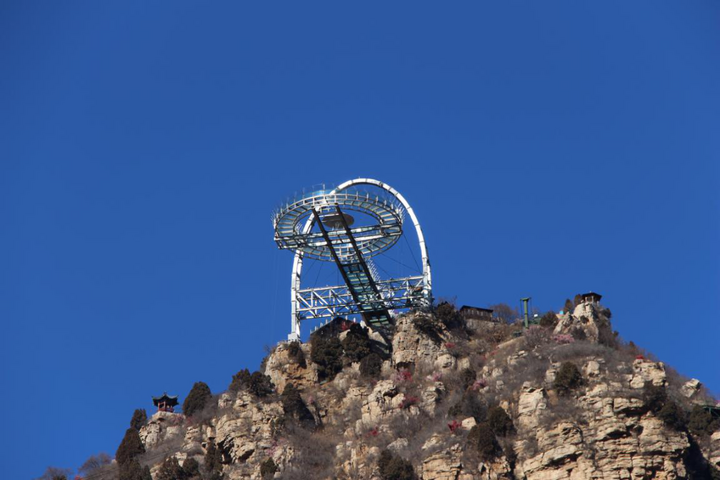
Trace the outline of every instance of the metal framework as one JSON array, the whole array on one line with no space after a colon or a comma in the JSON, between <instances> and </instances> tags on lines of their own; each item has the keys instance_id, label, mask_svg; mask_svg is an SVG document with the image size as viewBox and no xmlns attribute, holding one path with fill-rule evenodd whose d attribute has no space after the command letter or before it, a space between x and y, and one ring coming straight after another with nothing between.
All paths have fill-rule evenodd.
<instances>
[{"instance_id":1,"label":"metal framework","mask_svg":"<svg viewBox=\"0 0 720 480\"><path fill-rule=\"evenodd\" d=\"M281 249L295 250L292 274L291 291L292 311L290 341L300 340L300 325L303 320L329 318L340 316L361 315L366 324L377 327L388 325L395 310L427 306L432 303L431 273L429 259L422 230L415 214L405 198L389 185L374 179L358 178L344 183L330 190L324 188L312 191L287 202L274 213L275 241ZM422 275L380 280L371 258L391 248L400 238L405 215L410 217L418 238L422 263ZM336 286L302 288L301 282L304 257L316 260L335 262L346 285ZM361 213L375 222L371 225L353 226L348 211ZM381 195L358 190L357 186L371 186L381 189Z\"/></svg>"}]
</instances>

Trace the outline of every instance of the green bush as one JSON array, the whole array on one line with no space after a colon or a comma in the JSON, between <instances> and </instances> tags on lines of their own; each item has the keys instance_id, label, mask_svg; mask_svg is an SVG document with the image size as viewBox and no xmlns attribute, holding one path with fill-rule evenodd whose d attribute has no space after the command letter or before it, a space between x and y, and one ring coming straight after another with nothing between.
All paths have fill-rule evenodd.
<instances>
[{"instance_id":1,"label":"green bush","mask_svg":"<svg viewBox=\"0 0 720 480\"><path fill-rule=\"evenodd\" d=\"M506 436L516 431L512 420L503 408L496 405L489 408L487 414L487 424L496 436Z\"/></svg>"},{"instance_id":2,"label":"green bush","mask_svg":"<svg viewBox=\"0 0 720 480\"><path fill-rule=\"evenodd\" d=\"M234 376L233 374L232 380L228 388L229 391L234 392L247 388L250 382L251 374L247 368L238 371Z\"/></svg>"},{"instance_id":3,"label":"green bush","mask_svg":"<svg viewBox=\"0 0 720 480\"><path fill-rule=\"evenodd\" d=\"M460 371L460 384L463 391L467 390L467 389L473 385L477 378L477 371L467 368Z\"/></svg>"},{"instance_id":4,"label":"green bush","mask_svg":"<svg viewBox=\"0 0 720 480\"><path fill-rule=\"evenodd\" d=\"M132 428L127 429L124 437L116 452L115 458L118 464L121 465L125 464L131 461L132 459L145 452L145 449L140 438L138 430Z\"/></svg>"},{"instance_id":5,"label":"green bush","mask_svg":"<svg viewBox=\"0 0 720 480\"><path fill-rule=\"evenodd\" d=\"M466 390L458 402L449 409L448 415L452 418L460 418L473 417L478 422L482 422L486 420L487 416L487 406L477 393L470 390Z\"/></svg>"},{"instance_id":6,"label":"green bush","mask_svg":"<svg viewBox=\"0 0 720 480\"><path fill-rule=\"evenodd\" d=\"M188 478L185 471L180 465L176 457L175 456L166 458L166 459L161 466L156 475L155 480L187 480Z\"/></svg>"},{"instance_id":7,"label":"green bush","mask_svg":"<svg viewBox=\"0 0 720 480\"><path fill-rule=\"evenodd\" d=\"M383 361L381 357L376 353L371 353L360 361L360 374L364 377L372 379L379 379L381 374Z\"/></svg>"},{"instance_id":8,"label":"green bush","mask_svg":"<svg viewBox=\"0 0 720 480\"><path fill-rule=\"evenodd\" d=\"M266 397L273 393L274 389L274 386L269 376L265 375L258 371L256 371L251 375L249 384L248 391L257 397L261 398Z\"/></svg>"},{"instance_id":9,"label":"green bush","mask_svg":"<svg viewBox=\"0 0 720 480\"><path fill-rule=\"evenodd\" d=\"M464 323L462 317L454 305L448 302L441 302L435 309L435 314L439 321L445 325L449 329L456 329L462 327Z\"/></svg>"},{"instance_id":10,"label":"green bush","mask_svg":"<svg viewBox=\"0 0 720 480\"><path fill-rule=\"evenodd\" d=\"M539 324L541 327L548 328L554 328L558 321L557 315L552 311L547 311L541 318Z\"/></svg>"},{"instance_id":11,"label":"green bush","mask_svg":"<svg viewBox=\"0 0 720 480\"><path fill-rule=\"evenodd\" d=\"M367 330L363 328L360 324L355 323L351 323L346 335L342 342L345 358L352 363L360 361L371 353L371 342L369 338Z\"/></svg>"},{"instance_id":12,"label":"green bush","mask_svg":"<svg viewBox=\"0 0 720 480\"><path fill-rule=\"evenodd\" d=\"M261 476L264 480L267 479L273 478L275 474L278 470L277 466L272 458L268 458L260 464L260 472Z\"/></svg>"},{"instance_id":13,"label":"green bush","mask_svg":"<svg viewBox=\"0 0 720 480\"><path fill-rule=\"evenodd\" d=\"M554 383L554 387L561 396L569 395L572 391L584 384L583 378L577 366L571 362L565 362L561 364L556 376Z\"/></svg>"},{"instance_id":14,"label":"green bush","mask_svg":"<svg viewBox=\"0 0 720 480\"><path fill-rule=\"evenodd\" d=\"M192 416L194 413L199 412L208 404L212 397L211 391L208 385L203 382L196 382L183 403L183 413L187 416Z\"/></svg>"},{"instance_id":15,"label":"green bush","mask_svg":"<svg viewBox=\"0 0 720 480\"><path fill-rule=\"evenodd\" d=\"M131 419L130 424L131 428L135 428L136 430L140 430L147 422L147 412L143 409L136 409Z\"/></svg>"},{"instance_id":16,"label":"green bush","mask_svg":"<svg viewBox=\"0 0 720 480\"><path fill-rule=\"evenodd\" d=\"M281 395L281 400L286 420L287 419L297 420L304 428L310 428L315 426L315 418L307 407L300 394L293 384L289 383L286 386Z\"/></svg>"},{"instance_id":17,"label":"green bush","mask_svg":"<svg viewBox=\"0 0 720 480\"><path fill-rule=\"evenodd\" d=\"M720 428L720 418L714 418L711 413L702 406L697 405L694 406L689 415L688 422L688 428L690 432L697 436L705 436L710 435Z\"/></svg>"},{"instance_id":18,"label":"green bush","mask_svg":"<svg viewBox=\"0 0 720 480\"><path fill-rule=\"evenodd\" d=\"M294 341L289 343L288 348L288 355L289 359L303 368L307 367L305 356L299 341Z\"/></svg>"},{"instance_id":19,"label":"green bush","mask_svg":"<svg viewBox=\"0 0 720 480\"><path fill-rule=\"evenodd\" d=\"M331 380L342 370L343 364L342 362L343 350L341 343L337 337L333 336L319 335L315 334L311 336L311 361L318 366L318 374L320 381Z\"/></svg>"},{"instance_id":20,"label":"green bush","mask_svg":"<svg viewBox=\"0 0 720 480\"><path fill-rule=\"evenodd\" d=\"M687 424L685 413L674 401L668 400L658 413L658 417L668 426L676 430L681 431L685 429Z\"/></svg>"},{"instance_id":21,"label":"green bush","mask_svg":"<svg viewBox=\"0 0 720 480\"><path fill-rule=\"evenodd\" d=\"M136 457L127 462L118 466L118 480L153 480L148 466L142 467Z\"/></svg>"},{"instance_id":22,"label":"green bush","mask_svg":"<svg viewBox=\"0 0 720 480\"><path fill-rule=\"evenodd\" d=\"M182 464L182 468L187 478L200 477L200 467L198 461L191 457L187 457Z\"/></svg>"},{"instance_id":23,"label":"green bush","mask_svg":"<svg viewBox=\"0 0 720 480\"><path fill-rule=\"evenodd\" d=\"M211 440L207 443L206 453L204 459L205 469L210 473L218 473L222 472L223 457L222 453L215 443Z\"/></svg>"},{"instance_id":24,"label":"green bush","mask_svg":"<svg viewBox=\"0 0 720 480\"><path fill-rule=\"evenodd\" d=\"M572 314L574 311L574 306L573 302L569 299L566 299L563 310L564 310L564 313L568 313Z\"/></svg>"},{"instance_id":25,"label":"green bush","mask_svg":"<svg viewBox=\"0 0 720 480\"><path fill-rule=\"evenodd\" d=\"M474 426L470 431L467 438L468 445L477 452L482 459L489 460L498 457L502 450L492 429L487 423L483 422Z\"/></svg>"},{"instance_id":26,"label":"green bush","mask_svg":"<svg viewBox=\"0 0 720 480\"><path fill-rule=\"evenodd\" d=\"M655 386L650 382L646 382L643 391L643 402L646 408L653 413L657 414L664 406L668 399L666 389L662 386Z\"/></svg>"},{"instance_id":27,"label":"green bush","mask_svg":"<svg viewBox=\"0 0 720 480\"><path fill-rule=\"evenodd\" d=\"M384 449L381 453L378 460L378 469L382 480L416 480L417 477L411 463L388 450Z\"/></svg>"},{"instance_id":28,"label":"green bush","mask_svg":"<svg viewBox=\"0 0 720 480\"><path fill-rule=\"evenodd\" d=\"M438 320L433 317L426 315L420 315L415 317L413 324L415 329L427 336L434 342L438 344L442 342L442 338L440 334L442 329Z\"/></svg>"}]
</instances>

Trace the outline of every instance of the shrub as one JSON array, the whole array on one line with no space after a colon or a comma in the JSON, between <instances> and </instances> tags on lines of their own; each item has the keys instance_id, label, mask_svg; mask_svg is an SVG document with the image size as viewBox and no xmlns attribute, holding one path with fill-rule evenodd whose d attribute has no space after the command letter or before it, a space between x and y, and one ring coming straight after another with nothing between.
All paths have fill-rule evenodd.
<instances>
[{"instance_id":1,"label":"shrub","mask_svg":"<svg viewBox=\"0 0 720 480\"><path fill-rule=\"evenodd\" d=\"M574 343L575 339L574 338L571 334L557 334L552 337L553 341L554 341L559 344L569 344Z\"/></svg>"},{"instance_id":2,"label":"shrub","mask_svg":"<svg viewBox=\"0 0 720 480\"><path fill-rule=\"evenodd\" d=\"M576 294L573 300L573 306L576 307L583 302L582 295L580 294Z\"/></svg>"},{"instance_id":3,"label":"shrub","mask_svg":"<svg viewBox=\"0 0 720 480\"><path fill-rule=\"evenodd\" d=\"M272 458L268 458L260 464L260 473L262 478L265 479L273 478L274 475L278 470L277 466Z\"/></svg>"},{"instance_id":4,"label":"shrub","mask_svg":"<svg viewBox=\"0 0 720 480\"><path fill-rule=\"evenodd\" d=\"M710 412L701 406L698 405L694 406L689 415L688 422L688 428L690 432L697 436L703 436L710 435L716 430L720 429L720 418L714 418Z\"/></svg>"},{"instance_id":5,"label":"shrub","mask_svg":"<svg viewBox=\"0 0 720 480\"><path fill-rule=\"evenodd\" d=\"M301 347L300 342L292 341L288 346L288 355L291 360L303 368L306 368L307 366L304 353Z\"/></svg>"},{"instance_id":6,"label":"shrub","mask_svg":"<svg viewBox=\"0 0 720 480\"><path fill-rule=\"evenodd\" d=\"M462 327L464 322L462 317L454 305L448 302L442 302L435 308L435 314L439 321L445 325L449 329L456 329Z\"/></svg>"},{"instance_id":7,"label":"shrub","mask_svg":"<svg viewBox=\"0 0 720 480\"><path fill-rule=\"evenodd\" d=\"M130 424L131 428L135 428L136 430L140 430L147 422L147 412L143 409L136 409L131 419Z\"/></svg>"},{"instance_id":8,"label":"shrub","mask_svg":"<svg viewBox=\"0 0 720 480\"><path fill-rule=\"evenodd\" d=\"M229 387L230 391L235 392L242 390L246 390L260 398L266 397L274 392L274 386L269 376L265 375L258 371L254 372L250 374L248 369L243 369L233 376L233 379Z\"/></svg>"},{"instance_id":9,"label":"shrub","mask_svg":"<svg viewBox=\"0 0 720 480\"><path fill-rule=\"evenodd\" d=\"M527 329L525 330L523 335L525 344L528 349L534 349L535 347L549 343L551 337L551 333L549 330L537 325L532 325Z\"/></svg>"},{"instance_id":10,"label":"shrub","mask_svg":"<svg viewBox=\"0 0 720 480\"><path fill-rule=\"evenodd\" d=\"M351 323L346 335L342 342L345 357L351 363L360 361L371 353L371 343L366 329L356 323Z\"/></svg>"},{"instance_id":11,"label":"shrub","mask_svg":"<svg viewBox=\"0 0 720 480\"><path fill-rule=\"evenodd\" d=\"M145 449L140 438L138 430L132 428L127 429L124 437L116 452L115 458L119 465L123 465L139 455L145 452Z\"/></svg>"},{"instance_id":12,"label":"shrub","mask_svg":"<svg viewBox=\"0 0 720 480\"><path fill-rule=\"evenodd\" d=\"M477 422L481 422L486 419L487 411L487 407L477 394L470 390L466 390L458 402L448 410L448 415L451 417L473 417Z\"/></svg>"},{"instance_id":13,"label":"shrub","mask_svg":"<svg viewBox=\"0 0 720 480\"><path fill-rule=\"evenodd\" d=\"M554 311L547 311L541 318L539 324L541 327L548 328L554 328L558 321L557 316Z\"/></svg>"},{"instance_id":14,"label":"shrub","mask_svg":"<svg viewBox=\"0 0 720 480\"><path fill-rule=\"evenodd\" d=\"M248 384L249 386L251 374L247 368L245 368L236 373L232 378L231 384L229 385L228 390L232 392L236 392L247 387Z\"/></svg>"},{"instance_id":15,"label":"shrub","mask_svg":"<svg viewBox=\"0 0 720 480\"><path fill-rule=\"evenodd\" d=\"M332 380L341 371L343 366L342 361L343 349L341 343L337 337L331 336L326 336L314 334L311 338L311 361L318 366L318 375L320 380Z\"/></svg>"},{"instance_id":16,"label":"shrub","mask_svg":"<svg viewBox=\"0 0 720 480\"><path fill-rule=\"evenodd\" d=\"M467 438L468 445L477 452L482 459L489 460L498 456L501 452L501 448L491 427L487 423L483 422L474 426L470 431Z\"/></svg>"},{"instance_id":17,"label":"shrub","mask_svg":"<svg viewBox=\"0 0 720 480\"><path fill-rule=\"evenodd\" d=\"M505 323L511 323L515 321L519 316L518 310L504 303L500 303L489 306L489 308L493 310L494 315L500 320Z\"/></svg>"},{"instance_id":18,"label":"shrub","mask_svg":"<svg viewBox=\"0 0 720 480\"><path fill-rule=\"evenodd\" d=\"M452 433L457 433L462 426L462 424L456 420L451 421L453 422L448 423L448 427Z\"/></svg>"},{"instance_id":19,"label":"shrub","mask_svg":"<svg viewBox=\"0 0 720 480\"><path fill-rule=\"evenodd\" d=\"M560 396L568 395L573 390L584 384L583 378L578 368L574 363L569 362L565 362L561 364L556 376L554 383L554 387Z\"/></svg>"},{"instance_id":20,"label":"shrub","mask_svg":"<svg viewBox=\"0 0 720 480\"><path fill-rule=\"evenodd\" d=\"M646 382L643 391L643 402L646 408L653 413L657 414L665 405L667 401L667 393L664 387L654 385L650 382Z\"/></svg>"},{"instance_id":21,"label":"shrub","mask_svg":"<svg viewBox=\"0 0 720 480\"><path fill-rule=\"evenodd\" d=\"M378 467L381 479L383 480L414 480L417 478L415 472L411 463L404 459L394 454L387 449L383 449L378 460Z\"/></svg>"},{"instance_id":22,"label":"shrub","mask_svg":"<svg viewBox=\"0 0 720 480\"><path fill-rule=\"evenodd\" d=\"M413 376L411 371L407 368L401 368L395 372L394 379L396 383L407 383L412 382Z\"/></svg>"},{"instance_id":23,"label":"shrub","mask_svg":"<svg viewBox=\"0 0 720 480\"><path fill-rule=\"evenodd\" d=\"M112 462L112 458L106 453L102 452L98 454L90 456L82 465L78 470L78 472L86 476L92 476L93 473Z\"/></svg>"},{"instance_id":24,"label":"shrub","mask_svg":"<svg viewBox=\"0 0 720 480\"><path fill-rule=\"evenodd\" d=\"M460 383L463 391L471 387L475 382L477 378L477 374L474 370L466 368L461 371L460 376Z\"/></svg>"},{"instance_id":25,"label":"shrub","mask_svg":"<svg viewBox=\"0 0 720 480\"><path fill-rule=\"evenodd\" d=\"M668 400L658 413L658 417L668 426L676 430L680 431L685 429L687 424L685 413L674 401Z\"/></svg>"},{"instance_id":26,"label":"shrub","mask_svg":"<svg viewBox=\"0 0 720 480\"><path fill-rule=\"evenodd\" d=\"M182 468L187 478L200 477L200 472L199 463L193 457L187 457L182 464Z\"/></svg>"},{"instance_id":27,"label":"shrub","mask_svg":"<svg viewBox=\"0 0 720 480\"><path fill-rule=\"evenodd\" d=\"M223 455L214 442L210 440L207 445L206 453L205 455L204 462L206 470L210 473L218 473L222 472Z\"/></svg>"},{"instance_id":28,"label":"shrub","mask_svg":"<svg viewBox=\"0 0 720 480\"><path fill-rule=\"evenodd\" d=\"M188 478L184 470L180 465L176 457L173 456L166 459L161 466L156 475L155 480L185 480Z\"/></svg>"},{"instance_id":29,"label":"shrub","mask_svg":"<svg viewBox=\"0 0 720 480\"><path fill-rule=\"evenodd\" d=\"M360 361L360 374L365 377L373 379L379 379L381 374L383 360L377 353L371 353Z\"/></svg>"},{"instance_id":30,"label":"shrub","mask_svg":"<svg viewBox=\"0 0 720 480\"><path fill-rule=\"evenodd\" d=\"M503 408L496 405L489 408L487 414L487 424L496 436L506 436L514 432L515 428L512 420Z\"/></svg>"},{"instance_id":31,"label":"shrub","mask_svg":"<svg viewBox=\"0 0 720 480\"><path fill-rule=\"evenodd\" d=\"M564 310L564 313L568 313L572 314L574 310L574 306L573 302L569 299L566 299L563 310Z\"/></svg>"},{"instance_id":32,"label":"shrub","mask_svg":"<svg viewBox=\"0 0 720 480\"><path fill-rule=\"evenodd\" d=\"M419 402L419 398L415 396L405 396L404 398L399 405L401 409L407 409L414 405L415 405Z\"/></svg>"},{"instance_id":33,"label":"shrub","mask_svg":"<svg viewBox=\"0 0 720 480\"><path fill-rule=\"evenodd\" d=\"M212 397L211 391L208 385L203 382L196 382L183 403L183 413L187 416L191 416L196 412L201 411Z\"/></svg>"},{"instance_id":34,"label":"shrub","mask_svg":"<svg viewBox=\"0 0 720 480\"><path fill-rule=\"evenodd\" d=\"M137 458L134 458L124 464L119 465L118 472L118 480L153 480L148 466L142 467ZM157 476L156 480L160 480L162 478Z\"/></svg>"},{"instance_id":35,"label":"shrub","mask_svg":"<svg viewBox=\"0 0 720 480\"><path fill-rule=\"evenodd\" d=\"M269 376L265 375L258 371L252 373L250 378L248 387L248 391L257 397L261 398L268 396L274 392L273 384Z\"/></svg>"},{"instance_id":36,"label":"shrub","mask_svg":"<svg viewBox=\"0 0 720 480\"><path fill-rule=\"evenodd\" d=\"M438 344L442 342L441 331L441 325L437 319L428 315L420 315L415 317L413 324L416 330L424 334L434 342Z\"/></svg>"},{"instance_id":37,"label":"shrub","mask_svg":"<svg viewBox=\"0 0 720 480\"><path fill-rule=\"evenodd\" d=\"M69 469L60 468L50 466L52 467L47 467L43 475L36 480L67 480L67 477L73 472Z\"/></svg>"},{"instance_id":38,"label":"shrub","mask_svg":"<svg viewBox=\"0 0 720 480\"><path fill-rule=\"evenodd\" d=\"M303 426L307 428L315 427L315 419L303 400L299 392L292 383L288 383L280 396L286 420L287 419L293 419L297 421Z\"/></svg>"}]
</instances>

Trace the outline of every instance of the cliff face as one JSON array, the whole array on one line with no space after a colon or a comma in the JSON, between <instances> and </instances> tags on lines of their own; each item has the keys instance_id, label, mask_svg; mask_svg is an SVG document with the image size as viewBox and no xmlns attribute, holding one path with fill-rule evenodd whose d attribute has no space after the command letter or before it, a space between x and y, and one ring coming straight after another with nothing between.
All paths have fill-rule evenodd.
<instances>
[{"instance_id":1,"label":"cliff face","mask_svg":"<svg viewBox=\"0 0 720 480\"><path fill-rule=\"evenodd\" d=\"M553 480L568 479L658 479L713 478L712 466L720 466L720 431L690 434L685 423L673 421L671 403L682 417L696 405L711 403L698 381L681 379L661 362L650 360L631 347L616 345L607 310L589 303L578 305L573 313L559 316L555 328L532 327L522 335L518 327L474 320L472 332L455 312L444 312L442 317L414 312L399 318L390 345L376 351L389 352L373 375L348 360L350 343L345 342L344 368L331 380L319 383L320 373L309 344L281 344L266 358L265 373L283 395L273 394L259 398L246 389L220 394L202 414L188 420L179 414L157 413L139 432L147 451L140 461L151 466L156 479L160 472L160 465L167 456L197 459L204 478L211 478L205 467L208 449L218 449L220 461L214 472L227 479L294 478L336 478L359 479L409 478L379 466L384 449L411 463L417 478L446 480L501 479ZM290 400L288 384L300 390L300 400ZM652 392L663 400L663 409L653 405ZM313 419L300 422L307 411ZM351 332L339 333L341 342Z\"/></svg>"}]
</instances>

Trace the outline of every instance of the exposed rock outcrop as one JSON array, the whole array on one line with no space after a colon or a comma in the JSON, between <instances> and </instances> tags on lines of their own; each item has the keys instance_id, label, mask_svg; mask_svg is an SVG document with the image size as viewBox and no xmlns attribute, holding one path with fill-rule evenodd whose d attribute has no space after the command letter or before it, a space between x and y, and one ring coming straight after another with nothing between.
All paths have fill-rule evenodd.
<instances>
[{"instance_id":1,"label":"exposed rock outcrop","mask_svg":"<svg viewBox=\"0 0 720 480\"><path fill-rule=\"evenodd\" d=\"M345 368L331 381L319 384L316 367L310 362L309 344L300 346L306 363L299 362L297 353L291 356L289 344L280 344L267 359L264 372L274 383L277 392L261 399L244 390L223 393L217 399L217 410L198 419L187 419L177 414L156 413L141 430L141 438L148 452L143 458L157 471L160 451L183 459L191 456L202 464L209 444L217 445L222 455L222 472L227 480L261 479L261 464L271 458L279 471L274 478L381 479L378 461L384 448L410 461L420 479L455 480L488 479L562 480L607 479L681 479L720 463L720 431L703 438L693 438L682 428L672 426L644 402L646 384L663 389L682 409L707 400L697 379L674 384L663 363L641 358L603 341L613 336L608 313L596 304L584 303L560 318L555 330L530 343L503 325L494 328L492 339L477 337L483 333L452 330L425 312L401 316L396 323L391 352L376 379L361 375L359 365L345 360ZM314 420L315 428L292 419L278 394L292 383L301 393L301 400ZM568 392L557 389L558 372L563 362L574 362L583 380ZM499 420L487 418L490 405L499 405L509 416L511 426L498 427ZM417 319L431 320L418 329ZM557 336L573 334L573 342Z\"/></svg>"}]
</instances>

